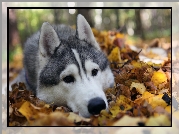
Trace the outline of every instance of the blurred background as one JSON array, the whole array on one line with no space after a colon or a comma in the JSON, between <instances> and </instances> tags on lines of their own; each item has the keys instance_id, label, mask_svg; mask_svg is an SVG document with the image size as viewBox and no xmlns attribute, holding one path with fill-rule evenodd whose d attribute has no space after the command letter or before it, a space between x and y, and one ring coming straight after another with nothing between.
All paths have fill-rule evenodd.
<instances>
[{"instance_id":1,"label":"blurred background","mask_svg":"<svg viewBox=\"0 0 179 134\"><path fill-rule=\"evenodd\" d=\"M51 24L65 24L73 26L77 25L76 24L76 18L77 14L82 14L87 20L91 27L101 31L103 30L107 31L112 30L116 30L122 33L127 34L135 39L136 38L140 38L143 40L150 40L155 38L168 37L170 38L171 34L171 9L77 9L72 9L9 9L9 48L10 52L9 59L11 61L13 54L13 50L15 50L20 43L23 49L23 45L27 38L34 33L39 30L43 22L47 21ZM75 6L75 2L68 2L67 5L70 6Z\"/></svg>"}]
</instances>

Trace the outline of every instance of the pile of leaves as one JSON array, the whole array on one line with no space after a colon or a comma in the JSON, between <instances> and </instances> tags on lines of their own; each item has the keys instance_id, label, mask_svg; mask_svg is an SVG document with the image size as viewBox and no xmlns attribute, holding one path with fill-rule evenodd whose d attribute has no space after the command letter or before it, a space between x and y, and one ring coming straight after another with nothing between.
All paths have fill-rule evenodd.
<instances>
[{"instance_id":1,"label":"pile of leaves","mask_svg":"<svg viewBox=\"0 0 179 134\"><path fill-rule=\"evenodd\" d=\"M171 66L170 51L166 51L168 56L165 59L162 64L157 64L150 62L146 63L139 60L140 52L146 49L144 46L141 50L137 52L132 50L127 42L126 35L120 33L115 31L97 31L96 29L92 29L97 41L100 45L102 49L107 56L111 64L111 68L115 77L115 85L113 88L109 88L105 93L108 101L109 106L109 110L102 110L99 115L92 116L89 118L84 118L73 112L68 108L63 106L59 106L48 104L34 96L31 91L27 90L24 83L15 83L12 87L12 91L9 91L9 126L171 126L171 116L172 110L177 111L179 107L171 107ZM148 55L152 55L151 51ZM176 101L176 102L178 106L178 101Z\"/></svg>"}]
</instances>

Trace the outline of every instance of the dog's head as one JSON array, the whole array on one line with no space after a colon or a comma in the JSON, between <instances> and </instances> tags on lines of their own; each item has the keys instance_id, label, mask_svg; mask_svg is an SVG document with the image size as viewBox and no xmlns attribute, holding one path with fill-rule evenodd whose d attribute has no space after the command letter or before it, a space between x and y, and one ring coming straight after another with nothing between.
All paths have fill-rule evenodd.
<instances>
[{"instance_id":1,"label":"dog's head","mask_svg":"<svg viewBox=\"0 0 179 134\"><path fill-rule=\"evenodd\" d=\"M40 37L39 42L39 63L37 91L37 96L41 99L49 103L53 103L57 105L66 105L70 107L74 112L78 112L81 116L88 117L91 115L99 114L102 109L108 108L107 100L104 93L104 90L114 85L114 78L109 66L107 58L101 50L96 40L88 23L82 15L78 15L77 20L77 25L76 32L68 27L61 26L54 28L46 22L42 25Z\"/></svg>"}]
</instances>

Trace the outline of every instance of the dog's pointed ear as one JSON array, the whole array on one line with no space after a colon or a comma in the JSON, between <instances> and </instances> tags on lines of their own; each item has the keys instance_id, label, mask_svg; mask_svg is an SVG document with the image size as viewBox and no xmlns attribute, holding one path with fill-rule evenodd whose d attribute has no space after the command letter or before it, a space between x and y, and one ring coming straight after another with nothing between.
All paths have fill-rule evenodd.
<instances>
[{"instance_id":1,"label":"dog's pointed ear","mask_svg":"<svg viewBox=\"0 0 179 134\"><path fill-rule=\"evenodd\" d=\"M47 57L46 58L51 56L54 52L55 48L59 46L60 42L60 41L56 32L53 28L48 22L44 22L41 28L41 30L39 42L39 49L40 53L43 57Z\"/></svg>"},{"instance_id":2,"label":"dog's pointed ear","mask_svg":"<svg viewBox=\"0 0 179 134\"><path fill-rule=\"evenodd\" d=\"M39 69L42 69L47 63L50 57L53 55L56 48L57 47L60 45L60 41L56 32L53 28L48 22L44 22L41 28L41 30L39 42Z\"/></svg>"},{"instance_id":3,"label":"dog's pointed ear","mask_svg":"<svg viewBox=\"0 0 179 134\"><path fill-rule=\"evenodd\" d=\"M77 16L77 24L76 33L77 37L81 40L84 40L95 47L99 50L100 50L100 46L99 45L96 41L90 26L84 17L80 14Z\"/></svg>"}]
</instances>

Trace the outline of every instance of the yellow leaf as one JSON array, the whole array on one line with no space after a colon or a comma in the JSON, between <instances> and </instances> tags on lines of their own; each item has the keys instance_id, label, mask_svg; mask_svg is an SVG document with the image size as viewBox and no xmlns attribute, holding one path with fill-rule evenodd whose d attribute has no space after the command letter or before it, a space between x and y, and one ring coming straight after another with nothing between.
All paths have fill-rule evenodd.
<instances>
[{"instance_id":1,"label":"yellow leaf","mask_svg":"<svg viewBox=\"0 0 179 134\"><path fill-rule=\"evenodd\" d=\"M165 73L161 71L156 71L158 72L154 72L152 77L151 80L153 82L155 86L157 86L162 83L165 82L167 82L167 78Z\"/></svg>"},{"instance_id":2,"label":"yellow leaf","mask_svg":"<svg viewBox=\"0 0 179 134\"><path fill-rule=\"evenodd\" d=\"M31 123L32 126L74 126L74 123L68 120L67 118L67 114L59 112L60 111L55 111L57 112L53 112L47 115L48 114L40 114L40 117L38 119Z\"/></svg>"},{"instance_id":3,"label":"yellow leaf","mask_svg":"<svg viewBox=\"0 0 179 134\"><path fill-rule=\"evenodd\" d=\"M121 48L121 53L125 53L129 51L125 48Z\"/></svg>"},{"instance_id":4,"label":"yellow leaf","mask_svg":"<svg viewBox=\"0 0 179 134\"><path fill-rule=\"evenodd\" d=\"M141 62L138 62L133 60L131 63L135 68L141 68L142 66Z\"/></svg>"},{"instance_id":5,"label":"yellow leaf","mask_svg":"<svg viewBox=\"0 0 179 134\"><path fill-rule=\"evenodd\" d=\"M167 104L162 98L163 94L159 94L159 95L152 97L148 99L149 104L154 108L158 106L162 106L164 109L167 105Z\"/></svg>"},{"instance_id":6,"label":"yellow leaf","mask_svg":"<svg viewBox=\"0 0 179 134\"><path fill-rule=\"evenodd\" d=\"M169 113L171 114L171 105L170 105L166 107L165 110ZM173 109L172 110L173 112Z\"/></svg>"},{"instance_id":7,"label":"yellow leaf","mask_svg":"<svg viewBox=\"0 0 179 134\"><path fill-rule=\"evenodd\" d=\"M112 115L108 112L106 110L102 110L100 113L100 115L98 117L98 123L102 126L103 125L107 125L108 122L109 124L112 119Z\"/></svg>"},{"instance_id":8,"label":"yellow leaf","mask_svg":"<svg viewBox=\"0 0 179 134\"><path fill-rule=\"evenodd\" d=\"M124 116L119 120L112 125L115 126L138 126L139 121L141 124L141 122L145 122L146 118L136 117L131 117L127 115Z\"/></svg>"},{"instance_id":9,"label":"yellow leaf","mask_svg":"<svg viewBox=\"0 0 179 134\"><path fill-rule=\"evenodd\" d=\"M130 105L133 106L133 102L128 98L123 95L120 95L117 99L116 101L118 102L116 102L117 104L126 103Z\"/></svg>"},{"instance_id":10,"label":"yellow leaf","mask_svg":"<svg viewBox=\"0 0 179 134\"><path fill-rule=\"evenodd\" d=\"M116 103L109 109L112 114L112 117L116 117L116 115L120 112L126 112L126 111L131 109L133 104L129 99L122 95L120 95L118 99L117 97Z\"/></svg>"},{"instance_id":11,"label":"yellow leaf","mask_svg":"<svg viewBox=\"0 0 179 134\"><path fill-rule=\"evenodd\" d=\"M78 115L72 112L70 112L67 118L69 121L74 122L79 122L83 121L90 122L90 118L85 118Z\"/></svg>"},{"instance_id":12,"label":"yellow leaf","mask_svg":"<svg viewBox=\"0 0 179 134\"><path fill-rule=\"evenodd\" d=\"M108 112L106 111L108 110L102 110L100 113L100 115L102 115L106 117L107 118L111 118L111 114Z\"/></svg>"},{"instance_id":13,"label":"yellow leaf","mask_svg":"<svg viewBox=\"0 0 179 134\"><path fill-rule=\"evenodd\" d=\"M147 91L146 91L142 94L142 98L145 99L155 96Z\"/></svg>"},{"instance_id":14,"label":"yellow leaf","mask_svg":"<svg viewBox=\"0 0 179 134\"><path fill-rule=\"evenodd\" d=\"M30 102L27 101L23 103L21 107L20 107L18 111L23 115L25 116L29 123L31 123L31 122L39 117L38 112L38 110L34 108Z\"/></svg>"},{"instance_id":15,"label":"yellow leaf","mask_svg":"<svg viewBox=\"0 0 179 134\"><path fill-rule=\"evenodd\" d=\"M148 119L146 123L146 126L170 126L171 124L171 122L166 115L159 115L155 117L153 117L153 116Z\"/></svg>"},{"instance_id":16,"label":"yellow leaf","mask_svg":"<svg viewBox=\"0 0 179 134\"><path fill-rule=\"evenodd\" d=\"M112 51L108 57L108 58L110 62L114 62L121 63L121 57L120 52L118 47L115 47Z\"/></svg>"},{"instance_id":17,"label":"yellow leaf","mask_svg":"<svg viewBox=\"0 0 179 134\"><path fill-rule=\"evenodd\" d=\"M143 102L144 99L141 97L136 99L135 98L134 103L135 103L139 105Z\"/></svg>"},{"instance_id":18,"label":"yellow leaf","mask_svg":"<svg viewBox=\"0 0 179 134\"><path fill-rule=\"evenodd\" d=\"M132 90L132 88L136 88L137 91L141 94L143 94L146 90L146 88L143 83L139 83L133 82L132 83L130 87L130 90Z\"/></svg>"},{"instance_id":19,"label":"yellow leaf","mask_svg":"<svg viewBox=\"0 0 179 134\"><path fill-rule=\"evenodd\" d=\"M167 103L162 99L163 95L164 94L155 95L150 93L146 91L146 92L143 93L142 98L146 100L147 102L148 100L148 102L152 107L153 108L157 107L158 106L162 106L164 109L167 105Z\"/></svg>"},{"instance_id":20,"label":"yellow leaf","mask_svg":"<svg viewBox=\"0 0 179 134\"><path fill-rule=\"evenodd\" d=\"M98 36L99 35L99 31L94 28L92 28L92 33L93 31L94 36Z\"/></svg>"},{"instance_id":21,"label":"yellow leaf","mask_svg":"<svg viewBox=\"0 0 179 134\"><path fill-rule=\"evenodd\" d=\"M124 38L124 34L118 33L116 35L117 38Z\"/></svg>"}]
</instances>

